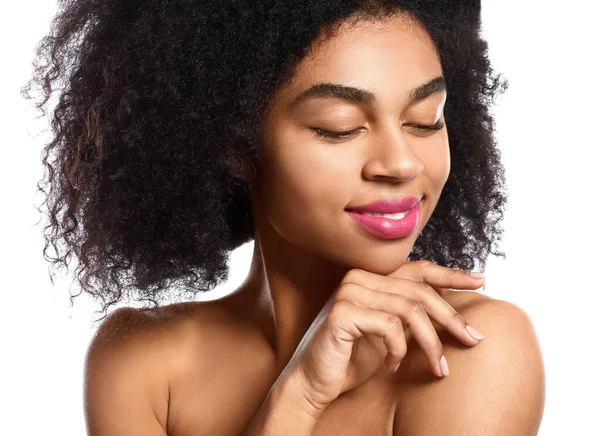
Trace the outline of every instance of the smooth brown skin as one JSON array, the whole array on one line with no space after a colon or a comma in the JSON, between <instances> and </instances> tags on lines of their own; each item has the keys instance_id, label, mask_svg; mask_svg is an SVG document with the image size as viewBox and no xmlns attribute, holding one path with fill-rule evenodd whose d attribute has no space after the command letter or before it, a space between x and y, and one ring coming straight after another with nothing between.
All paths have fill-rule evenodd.
<instances>
[{"instance_id":1,"label":"smooth brown skin","mask_svg":"<svg viewBox=\"0 0 600 436\"><path fill-rule=\"evenodd\" d=\"M442 74L441 62L427 33L399 16L393 20L352 27L343 26L332 40L316 42L310 54L300 64L290 85L276 93L263 127L262 164L257 179L241 174L251 183L251 199L256 228L255 246L249 276L236 292L218 301L175 304L161 309L167 320L143 310L119 309L103 323L89 349L86 368L86 416L89 436L157 436L242 435L306 332L346 273L353 267L386 276L405 263L417 237L434 210L451 168L447 130L421 133L409 124L431 125L442 118L446 93L436 93L413 105L406 104L411 90ZM543 408L543 375L534 333L526 315L512 304L492 299L476 292L447 290L440 295L470 323L487 337L478 345L467 347L433 321L452 374L443 380L433 374L421 348L413 341L410 329L405 332L409 350L396 375L383 368L365 384L342 395L326 409L314 435L466 434L448 430L470 416L493 420L483 384L492 377L503 377L506 386L517 386L531 402L519 404L526 412L505 435L534 434ZM363 231L343 210L348 207L363 204L384 197L410 194L423 197L417 229L405 239L381 240ZM294 106L290 102L303 91L321 81L368 89L377 97L373 105L351 103L340 99L313 99ZM345 140L318 139L311 127L332 131L364 130ZM513 349L500 340L509 335ZM518 398L513 390L507 408ZM512 374L526 373L526 382ZM519 361L524 349L533 351ZM514 370L501 369L523 363Z\"/></svg>"}]
</instances>

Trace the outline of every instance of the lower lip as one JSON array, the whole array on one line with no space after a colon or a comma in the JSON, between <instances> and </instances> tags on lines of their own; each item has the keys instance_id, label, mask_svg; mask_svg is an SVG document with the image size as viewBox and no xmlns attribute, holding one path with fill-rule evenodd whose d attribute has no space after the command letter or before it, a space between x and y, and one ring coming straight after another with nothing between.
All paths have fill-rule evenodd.
<instances>
[{"instance_id":1,"label":"lower lip","mask_svg":"<svg viewBox=\"0 0 600 436\"><path fill-rule=\"evenodd\" d=\"M418 222L420 211L420 202L413 207L405 217L399 220L376 216L370 216L350 211L346 211L361 227L369 233L380 238L387 239L392 239L405 237L411 234L415 229Z\"/></svg>"}]
</instances>

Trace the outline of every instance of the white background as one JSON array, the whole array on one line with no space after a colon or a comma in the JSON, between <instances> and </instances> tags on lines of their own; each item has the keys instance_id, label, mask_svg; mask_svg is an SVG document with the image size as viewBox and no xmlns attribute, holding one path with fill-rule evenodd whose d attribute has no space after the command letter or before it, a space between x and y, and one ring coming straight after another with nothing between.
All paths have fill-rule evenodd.
<instances>
[{"instance_id":1,"label":"white background","mask_svg":"<svg viewBox=\"0 0 600 436\"><path fill-rule=\"evenodd\" d=\"M496 299L510 300L528 312L534 324L543 350L547 380L546 405L540 435L600 435L598 414L600 388L598 338L599 245L598 217L600 141L598 59L598 2L581 0L568 2L546 1L483 1L483 36L488 40L493 67L509 79L509 90L496 102L497 136L501 148L510 197L504 225L505 233L500 249L506 253L507 259L489 257L485 293ZM47 32L56 7L53 1L22 0L5 3L0 18L0 119L2 147L0 154L0 214L2 293L2 314L0 318L0 413L3 434L12 436L46 434L66 436L85 434L82 397L83 366L86 349L94 331L91 322L94 303L84 295L76 297L73 311L69 309L68 293L72 277L66 276L52 287L43 258L40 216L34 207L42 198L34 192L42 173L39 153L49 137L45 120L34 120L38 113L19 94L19 89L30 75L34 44ZM240 283L247 271L252 245L247 244L233 253L230 281L213 292L211 299L224 295Z\"/></svg>"}]
</instances>

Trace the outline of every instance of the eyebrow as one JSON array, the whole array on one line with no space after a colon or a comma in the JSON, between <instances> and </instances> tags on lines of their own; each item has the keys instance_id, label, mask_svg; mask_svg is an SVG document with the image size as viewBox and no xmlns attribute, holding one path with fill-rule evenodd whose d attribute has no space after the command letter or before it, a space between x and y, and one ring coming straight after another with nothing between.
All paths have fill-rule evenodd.
<instances>
[{"instance_id":1,"label":"eyebrow","mask_svg":"<svg viewBox=\"0 0 600 436\"><path fill-rule=\"evenodd\" d=\"M367 104L372 104L376 99L375 95L371 92L364 89L352 87L334 83L319 83L312 86L297 96L291 104L292 106L311 99L324 98L334 98L346 100L352 103ZM409 104L411 104L424 99L435 93L441 92L445 92L447 88L445 80L441 75L411 90Z\"/></svg>"}]
</instances>

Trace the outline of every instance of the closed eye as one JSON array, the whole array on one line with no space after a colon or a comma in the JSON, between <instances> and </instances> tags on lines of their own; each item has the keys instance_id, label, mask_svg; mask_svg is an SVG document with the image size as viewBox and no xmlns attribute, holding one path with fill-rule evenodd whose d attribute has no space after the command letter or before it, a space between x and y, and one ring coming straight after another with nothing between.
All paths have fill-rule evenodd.
<instances>
[{"instance_id":1,"label":"closed eye","mask_svg":"<svg viewBox=\"0 0 600 436\"><path fill-rule=\"evenodd\" d=\"M420 130L440 130L445 126L445 122L439 121L432 125L408 124L408 126L416 128Z\"/></svg>"},{"instance_id":2,"label":"closed eye","mask_svg":"<svg viewBox=\"0 0 600 436\"><path fill-rule=\"evenodd\" d=\"M345 138L351 136L356 133L357 133L363 129L359 128L348 131L339 132L335 131L329 131L317 128L313 129L318 136L326 138Z\"/></svg>"},{"instance_id":3,"label":"closed eye","mask_svg":"<svg viewBox=\"0 0 600 436\"><path fill-rule=\"evenodd\" d=\"M348 131L344 131L340 132L336 131L328 131L323 129L317 128L312 128L318 136L325 138L331 138L338 139L347 138L361 131L363 128L359 128ZM445 126L445 122L439 121L432 125L408 124L408 126L422 131L434 131L441 130Z\"/></svg>"}]
</instances>

